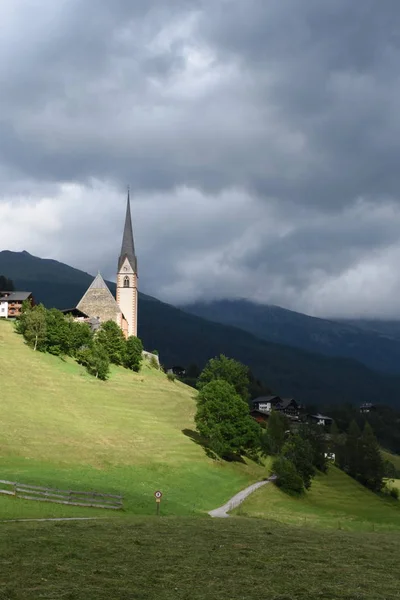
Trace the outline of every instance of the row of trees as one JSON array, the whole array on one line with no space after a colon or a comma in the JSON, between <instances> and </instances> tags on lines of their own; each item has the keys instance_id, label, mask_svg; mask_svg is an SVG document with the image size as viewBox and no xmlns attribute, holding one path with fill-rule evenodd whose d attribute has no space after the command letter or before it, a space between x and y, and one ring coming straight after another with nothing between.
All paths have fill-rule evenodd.
<instances>
[{"instance_id":1,"label":"row of trees","mask_svg":"<svg viewBox=\"0 0 400 600\"><path fill-rule=\"evenodd\" d=\"M104 322L98 331L93 333L87 323L78 322L56 309L46 309L42 304L32 307L29 302L23 304L21 315L16 323L16 330L23 335L28 345L36 351L47 352L59 356L70 356L86 367L89 373L102 380L108 379L110 363L123 366L134 371L139 371L141 366L143 346L139 338L132 336L126 340L119 326L113 321Z\"/></svg>"},{"instance_id":2,"label":"row of trees","mask_svg":"<svg viewBox=\"0 0 400 600\"><path fill-rule=\"evenodd\" d=\"M380 491L383 486L383 479L385 475L385 465L378 442L370 424L366 421L362 432L356 422L353 420L348 429L347 433L340 433L335 423L331 427L331 447L336 457L336 464L352 477L373 491Z\"/></svg>"}]
</instances>

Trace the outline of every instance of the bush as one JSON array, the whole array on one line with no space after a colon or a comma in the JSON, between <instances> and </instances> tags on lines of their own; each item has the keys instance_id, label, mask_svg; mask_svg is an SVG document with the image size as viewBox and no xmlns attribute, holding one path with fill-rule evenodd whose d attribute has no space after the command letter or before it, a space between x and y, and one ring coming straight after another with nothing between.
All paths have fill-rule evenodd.
<instances>
[{"instance_id":1,"label":"bush","mask_svg":"<svg viewBox=\"0 0 400 600\"><path fill-rule=\"evenodd\" d=\"M171 372L167 373L167 379L170 381L174 382L176 381L176 377L174 373L169 373Z\"/></svg>"},{"instance_id":2,"label":"bush","mask_svg":"<svg viewBox=\"0 0 400 600\"><path fill-rule=\"evenodd\" d=\"M293 495L298 495L304 493L304 485L301 476L297 473L296 468L293 463L289 459L279 455L274 461L272 467L272 471L276 476L275 485L287 493Z\"/></svg>"},{"instance_id":3,"label":"bush","mask_svg":"<svg viewBox=\"0 0 400 600\"><path fill-rule=\"evenodd\" d=\"M158 361L157 360L155 356L151 356L150 359L149 363L151 368L153 368L159 370L160 366Z\"/></svg>"},{"instance_id":4,"label":"bush","mask_svg":"<svg viewBox=\"0 0 400 600\"><path fill-rule=\"evenodd\" d=\"M391 488L389 493L391 497L397 500L399 499L399 489L397 487L393 487Z\"/></svg>"},{"instance_id":5,"label":"bush","mask_svg":"<svg viewBox=\"0 0 400 600\"><path fill-rule=\"evenodd\" d=\"M126 342L126 347L124 361L124 366L136 372L140 371L143 355L143 345L141 341L138 337L130 336Z\"/></svg>"}]
</instances>

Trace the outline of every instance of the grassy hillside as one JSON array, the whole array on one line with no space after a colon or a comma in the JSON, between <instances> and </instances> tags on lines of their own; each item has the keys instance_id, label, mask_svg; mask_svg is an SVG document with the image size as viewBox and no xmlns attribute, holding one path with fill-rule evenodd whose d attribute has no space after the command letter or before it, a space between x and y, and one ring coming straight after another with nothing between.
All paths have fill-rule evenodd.
<instances>
[{"instance_id":1,"label":"grassy hillside","mask_svg":"<svg viewBox=\"0 0 400 600\"><path fill-rule=\"evenodd\" d=\"M194 390L180 383L168 381L165 375L147 367L139 375L116 367L109 382L101 382L86 374L84 369L72 361L34 352L25 345L21 336L15 335L12 323L2 321L0 325L0 380L1 384L0 455L0 479L71 489L94 489L125 494L128 512L152 514L155 508L153 492L158 489L163 490L162 513L167 514L191 514L208 510L221 504L238 490L265 475L265 469L254 464L244 465L223 464L212 462L190 436L195 408ZM15 501L0 496L0 516L35 515L81 514L88 511L43 503Z\"/></svg>"},{"instance_id":2,"label":"grassy hillside","mask_svg":"<svg viewBox=\"0 0 400 600\"><path fill-rule=\"evenodd\" d=\"M247 519L227 519L217 520L135 517L124 522L12 524L1 525L0 548L1 577L0 582L0 598L20 600L28 598L67 598L77 600L156 600L213 600L217 599L242 600L341 600L391 600L399 597L398 564L399 537L394 534L329 532L286 526L266 521Z\"/></svg>"},{"instance_id":3,"label":"grassy hillside","mask_svg":"<svg viewBox=\"0 0 400 600\"><path fill-rule=\"evenodd\" d=\"M237 359L249 366L257 377L277 394L295 397L300 401L309 404L331 404L349 402L356 405L365 402L381 402L400 406L400 377L373 371L355 360L323 356L279 343L271 343L238 328L208 321L145 295L139 294L139 335L148 349L157 349L165 365L181 364L187 366L192 362L202 367L209 358L222 353ZM76 305L93 278L88 274L55 261L41 259L29 253L0 252L0 272L13 280L18 287L32 290L36 298L49 306L67 308ZM115 289L114 284L110 284L111 291Z\"/></svg>"},{"instance_id":4,"label":"grassy hillside","mask_svg":"<svg viewBox=\"0 0 400 600\"><path fill-rule=\"evenodd\" d=\"M243 516L267 518L293 525L314 526L335 529L342 529L360 531L383 530L400 530L400 502L384 497L377 496L335 467L331 466L326 475L320 474L313 481L311 489L301 498L287 496L274 485L268 484L251 495L235 512Z\"/></svg>"}]
</instances>

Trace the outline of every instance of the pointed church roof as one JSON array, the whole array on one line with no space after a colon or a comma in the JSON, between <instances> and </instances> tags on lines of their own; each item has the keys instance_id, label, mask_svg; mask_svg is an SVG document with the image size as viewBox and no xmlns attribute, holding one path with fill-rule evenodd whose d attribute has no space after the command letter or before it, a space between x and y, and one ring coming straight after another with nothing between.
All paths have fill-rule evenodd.
<instances>
[{"instance_id":1,"label":"pointed church roof","mask_svg":"<svg viewBox=\"0 0 400 600\"><path fill-rule=\"evenodd\" d=\"M127 258L132 268L135 273L137 272L137 259L135 253L133 234L131 214L130 203L130 194L128 188L127 204L125 221L121 251L118 263L118 272L120 270L126 258Z\"/></svg>"},{"instance_id":2,"label":"pointed church roof","mask_svg":"<svg viewBox=\"0 0 400 600\"><path fill-rule=\"evenodd\" d=\"M117 315L121 314L121 310L112 294L100 273L99 272L77 305L77 309L85 313L90 317L100 319L100 321L115 320Z\"/></svg>"}]
</instances>

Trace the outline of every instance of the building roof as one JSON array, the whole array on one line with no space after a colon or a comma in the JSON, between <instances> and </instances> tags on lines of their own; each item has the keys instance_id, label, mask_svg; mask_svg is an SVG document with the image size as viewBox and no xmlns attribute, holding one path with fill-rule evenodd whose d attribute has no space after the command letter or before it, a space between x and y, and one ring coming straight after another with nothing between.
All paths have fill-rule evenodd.
<instances>
[{"instance_id":1,"label":"building roof","mask_svg":"<svg viewBox=\"0 0 400 600\"><path fill-rule=\"evenodd\" d=\"M77 309L90 317L100 318L100 321L115 320L116 316L122 312L115 299L105 282L100 273L95 278L82 298L77 305Z\"/></svg>"},{"instance_id":2,"label":"building roof","mask_svg":"<svg viewBox=\"0 0 400 600\"><path fill-rule=\"evenodd\" d=\"M274 395L269 395L271 396L261 396L256 398L252 401L253 405L261 402L265 403L272 402L270 403L276 402L280 402L281 400L282 399L278 396Z\"/></svg>"},{"instance_id":3,"label":"building roof","mask_svg":"<svg viewBox=\"0 0 400 600\"><path fill-rule=\"evenodd\" d=\"M137 272L137 260L135 252L133 234L131 214L130 203L130 195L128 190L127 204L125 222L122 242L121 251L118 263L118 271L120 271L123 264L126 258L127 258L132 268L135 273Z\"/></svg>"},{"instance_id":4,"label":"building roof","mask_svg":"<svg viewBox=\"0 0 400 600\"><path fill-rule=\"evenodd\" d=\"M32 294L32 292L16 291L14 292L0 292L0 297L3 301L12 302L16 301L18 302L22 302L28 299Z\"/></svg>"},{"instance_id":5,"label":"building roof","mask_svg":"<svg viewBox=\"0 0 400 600\"><path fill-rule=\"evenodd\" d=\"M318 413L314 415L310 415L311 418L327 420L334 420L330 417L325 415L320 415L322 414Z\"/></svg>"},{"instance_id":6,"label":"building roof","mask_svg":"<svg viewBox=\"0 0 400 600\"><path fill-rule=\"evenodd\" d=\"M297 407L297 402L292 398L286 398L284 399L279 399L281 400L277 403L276 408L281 409L286 409L293 401Z\"/></svg>"}]
</instances>

